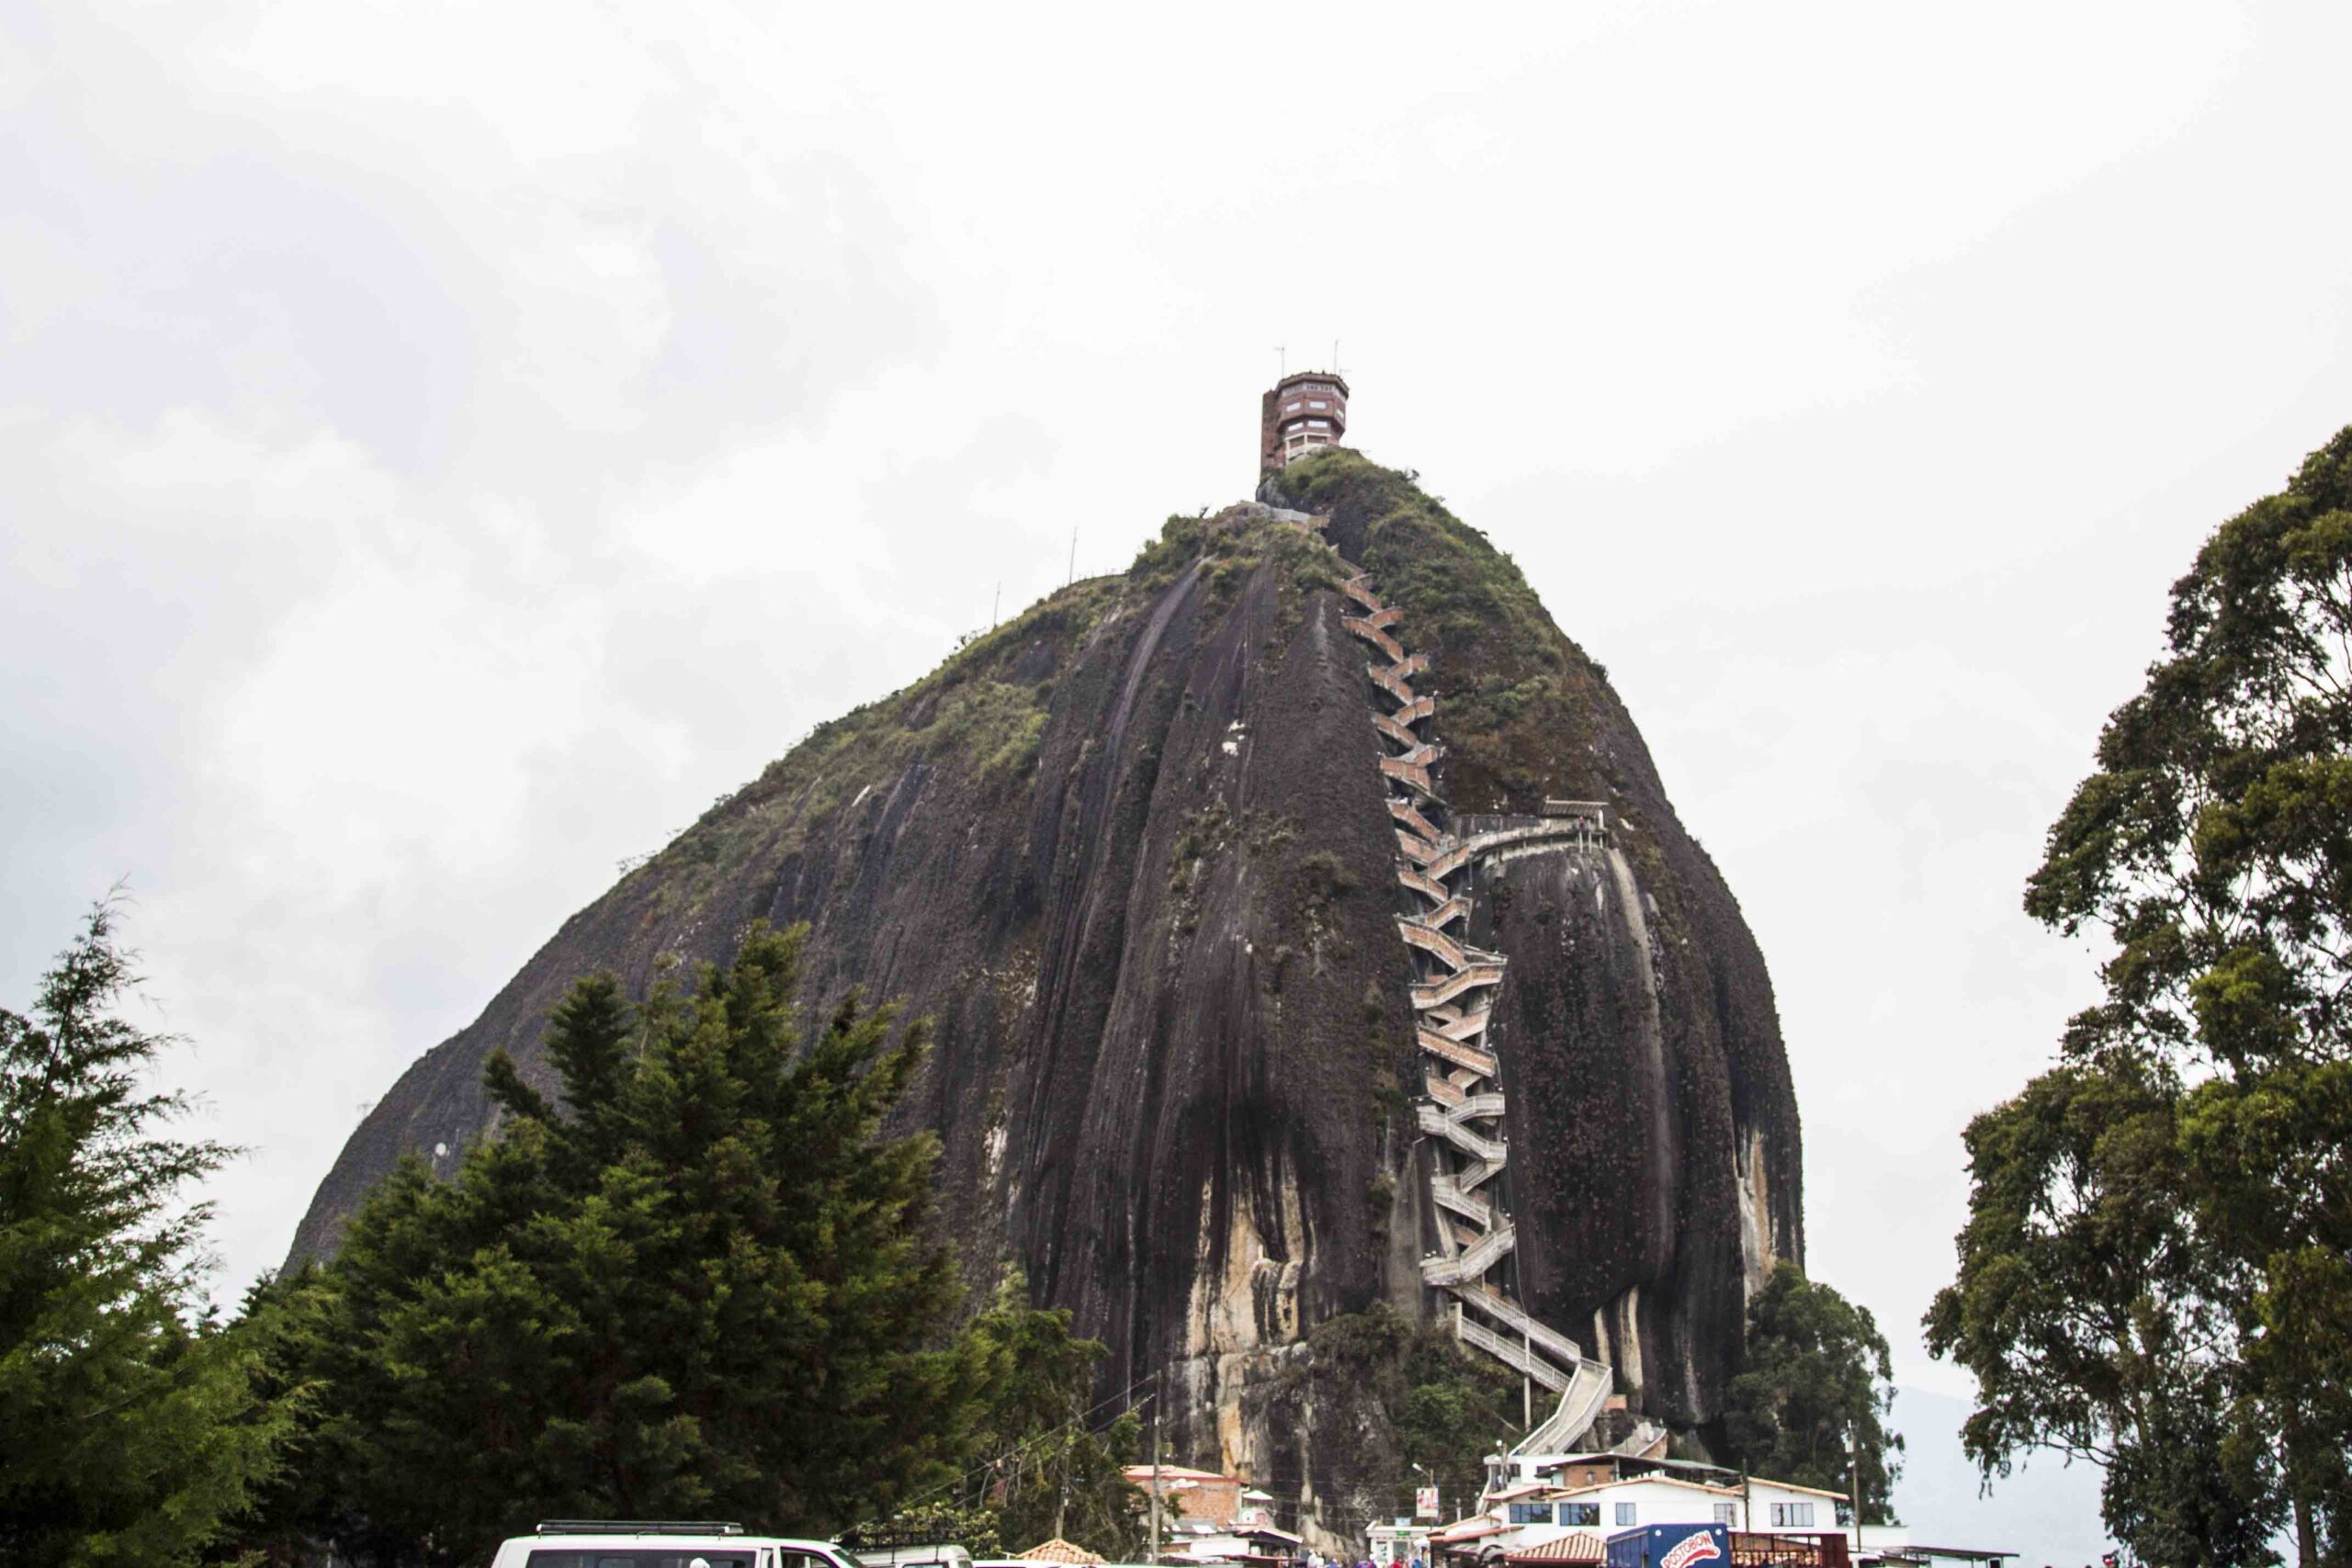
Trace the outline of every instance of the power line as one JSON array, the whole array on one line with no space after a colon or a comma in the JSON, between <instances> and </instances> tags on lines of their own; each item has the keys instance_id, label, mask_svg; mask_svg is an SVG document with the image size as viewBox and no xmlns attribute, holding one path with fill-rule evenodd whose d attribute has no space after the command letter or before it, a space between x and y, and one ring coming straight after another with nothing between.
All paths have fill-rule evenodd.
<instances>
[{"instance_id":1,"label":"power line","mask_svg":"<svg viewBox=\"0 0 2352 1568\"><path fill-rule=\"evenodd\" d=\"M1095 1415L1131 1398L1136 1392L1153 1380L1147 1375L1062 1425L1036 1436L1006 1453L964 1470L956 1476L906 1498L897 1505L897 1511L908 1510L964 1485L974 1477L1002 1466L1027 1452L1079 1428L1091 1429L1088 1425ZM883 1521L870 1520L865 1524L878 1524Z\"/></svg>"}]
</instances>

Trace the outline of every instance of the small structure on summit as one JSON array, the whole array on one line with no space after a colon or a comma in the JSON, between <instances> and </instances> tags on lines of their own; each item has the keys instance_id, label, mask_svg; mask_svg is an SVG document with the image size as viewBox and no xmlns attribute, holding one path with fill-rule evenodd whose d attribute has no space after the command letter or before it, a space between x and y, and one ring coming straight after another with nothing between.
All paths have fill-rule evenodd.
<instances>
[{"instance_id":1,"label":"small structure on summit","mask_svg":"<svg viewBox=\"0 0 2352 1568\"><path fill-rule=\"evenodd\" d=\"M1284 376L1261 399L1261 477L1277 472L1297 457L1340 442L1346 430L1349 387L1338 371L1304 371Z\"/></svg>"}]
</instances>

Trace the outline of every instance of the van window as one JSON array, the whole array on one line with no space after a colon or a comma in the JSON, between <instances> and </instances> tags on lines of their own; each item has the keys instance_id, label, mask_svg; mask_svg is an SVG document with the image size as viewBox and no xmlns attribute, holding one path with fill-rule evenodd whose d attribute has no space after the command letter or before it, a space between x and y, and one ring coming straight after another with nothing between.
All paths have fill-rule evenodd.
<instances>
[{"instance_id":1,"label":"van window","mask_svg":"<svg viewBox=\"0 0 2352 1568\"><path fill-rule=\"evenodd\" d=\"M747 1550L698 1549L679 1544L656 1547L602 1547L591 1549L534 1550L528 1553L527 1568L689 1568L698 1559L709 1568L753 1568L754 1553Z\"/></svg>"}]
</instances>

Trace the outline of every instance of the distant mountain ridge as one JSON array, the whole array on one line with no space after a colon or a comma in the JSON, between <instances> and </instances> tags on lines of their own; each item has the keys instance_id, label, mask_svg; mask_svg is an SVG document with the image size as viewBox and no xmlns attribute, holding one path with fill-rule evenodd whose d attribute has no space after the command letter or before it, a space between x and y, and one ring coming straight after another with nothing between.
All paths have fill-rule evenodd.
<instances>
[{"instance_id":1,"label":"distant mountain ridge","mask_svg":"<svg viewBox=\"0 0 2352 1568\"><path fill-rule=\"evenodd\" d=\"M1912 1539L1931 1544L2008 1549L2019 1552L2021 1568L2036 1565L2095 1565L2110 1547L2100 1517L2101 1472L2089 1464L2068 1465L2056 1454L2033 1455L1984 1492L1975 1464L1966 1457L1958 1435L1972 1408L1965 1401L1914 1388L1899 1387L1889 1424L1905 1437L1904 1470L1894 1495L1894 1509Z\"/></svg>"}]
</instances>

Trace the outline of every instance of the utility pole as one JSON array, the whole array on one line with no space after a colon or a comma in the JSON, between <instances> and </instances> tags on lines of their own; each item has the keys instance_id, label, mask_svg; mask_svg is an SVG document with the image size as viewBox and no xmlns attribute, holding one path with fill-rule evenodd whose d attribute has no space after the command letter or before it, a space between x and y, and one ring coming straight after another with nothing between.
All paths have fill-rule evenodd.
<instances>
[{"instance_id":1,"label":"utility pole","mask_svg":"<svg viewBox=\"0 0 2352 1568\"><path fill-rule=\"evenodd\" d=\"M1857 1423L1849 1423L1849 1480L1855 1544L1858 1550L1860 1544L1862 1520L1860 1495L1859 1467L1859 1431Z\"/></svg>"},{"instance_id":2,"label":"utility pole","mask_svg":"<svg viewBox=\"0 0 2352 1568\"><path fill-rule=\"evenodd\" d=\"M1150 1534L1149 1558L1152 1563L1157 1564L1160 1554L1162 1501L1160 1415L1164 1391L1164 1367L1155 1371L1151 1437L1152 1470Z\"/></svg>"},{"instance_id":3,"label":"utility pole","mask_svg":"<svg viewBox=\"0 0 2352 1568\"><path fill-rule=\"evenodd\" d=\"M1057 1494L1056 1518L1054 1532L1056 1539L1066 1539L1067 1532L1066 1518L1069 1484L1069 1454L1074 1434L1066 1430L1059 1445L1059 1474ZM1073 1424L1083 1420L1084 1413L1077 1408L1083 1402L1074 1397L1071 1402Z\"/></svg>"},{"instance_id":4,"label":"utility pole","mask_svg":"<svg viewBox=\"0 0 2352 1568\"><path fill-rule=\"evenodd\" d=\"M990 630L994 630L999 623L999 615L1001 605L1001 584L1000 581L996 585L992 599Z\"/></svg>"},{"instance_id":5,"label":"utility pole","mask_svg":"<svg viewBox=\"0 0 2352 1568\"><path fill-rule=\"evenodd\" d=\"M1069 557L1069 576L1066 581L1066 588L1074 582L1075 570L1075 555L1079 528L1079 525L1074 521L1073 525Z\"/></svg>"}]
</instances>

